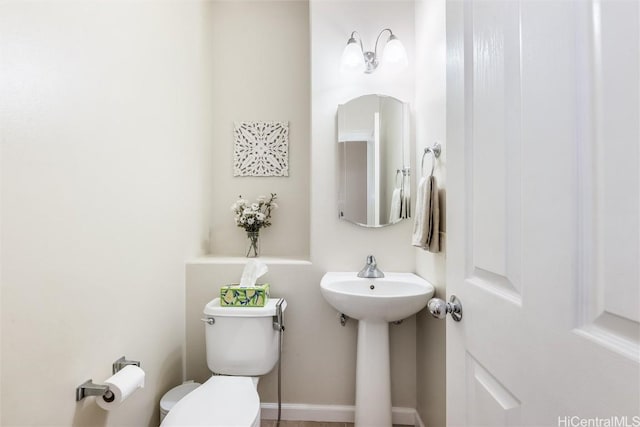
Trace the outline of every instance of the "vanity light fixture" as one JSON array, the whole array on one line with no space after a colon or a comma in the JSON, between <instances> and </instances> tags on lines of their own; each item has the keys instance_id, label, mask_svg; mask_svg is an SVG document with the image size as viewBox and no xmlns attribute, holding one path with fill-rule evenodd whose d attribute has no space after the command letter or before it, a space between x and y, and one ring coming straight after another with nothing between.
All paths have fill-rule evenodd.
<instances>
[{"instance_id":1,"label":"vanity light fixture","mask_svg":"<svg viewBox=\"0 0 640 427\"><path fill-rule=\"evenodd\" d=\"M373 73L377 68L379 64L378 55L378 44L382 35L387 31L389 35L383 50L382 60L382 64L388 65L392 65L398 68L404 68L408 66L407 54L404 47L400 41L388 27L381 31L377 37L373 51L364 51L363 44L360 35L355 31L352 32L342 55L341 66L341 70L347 72L364 72L368 74Z\"/></svg>"}]
</instances>

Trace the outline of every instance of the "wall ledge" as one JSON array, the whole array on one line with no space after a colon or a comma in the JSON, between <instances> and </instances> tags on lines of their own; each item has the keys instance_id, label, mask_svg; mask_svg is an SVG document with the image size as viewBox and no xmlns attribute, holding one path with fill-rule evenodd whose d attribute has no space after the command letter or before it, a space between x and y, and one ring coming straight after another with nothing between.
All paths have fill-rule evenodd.
<instances>
[{"instance_id":1,"label":"wall ledge","mask_svg":"<svg viewBox=\"0 0 640 427\"><path fill-rule=\"evenodd\" d=\"M308 259L288 257L263 256L255 258L250 258L234 256L207 255L186 260L186 265L204 265L208 264L233 265L239 265L246 264L249 260L254 259L262 262L268 265L311 265L312 263Z\"/></svg>"}]
</instances>

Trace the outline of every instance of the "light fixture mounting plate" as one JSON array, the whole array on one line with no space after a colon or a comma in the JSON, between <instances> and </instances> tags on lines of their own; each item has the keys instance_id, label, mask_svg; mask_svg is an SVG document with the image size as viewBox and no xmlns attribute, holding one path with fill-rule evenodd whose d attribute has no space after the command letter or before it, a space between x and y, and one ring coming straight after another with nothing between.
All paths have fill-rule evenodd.
<instances>
[{"instance_id":1,"label":"light fixture mounting plate","mask_svg":"<svg viewBox=\"0 0 640 427\"><path fill-rule=\"evenodd\" d=\"M366 51L368 52L364 52L364 57L366 66L365 73L370 74L374 72L377 68L379 64L379 62L375 53L370 51Z\"/></svg>"}]
</instances>

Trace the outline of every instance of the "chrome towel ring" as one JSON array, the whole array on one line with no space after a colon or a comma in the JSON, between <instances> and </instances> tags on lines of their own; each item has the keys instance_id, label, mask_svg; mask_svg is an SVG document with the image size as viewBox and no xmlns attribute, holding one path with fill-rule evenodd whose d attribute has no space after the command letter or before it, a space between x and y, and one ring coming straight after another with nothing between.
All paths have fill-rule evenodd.
<instances>
[{"instance_id":1,"label":"chrome towel ring","mask_svg":"<svg viewBox=\"0 0 640 427\"><path fill-rule=\"evenodd\" d=\"M421 164L421 168L422 176L424 176L424 163L425 157L430 151L432 154L432 166L430 176L433 176L435 165L436 159L440 157L441 151L441 144L437 142L433 146L425 148L423 154Z\"/></svg>"}]
</instances>

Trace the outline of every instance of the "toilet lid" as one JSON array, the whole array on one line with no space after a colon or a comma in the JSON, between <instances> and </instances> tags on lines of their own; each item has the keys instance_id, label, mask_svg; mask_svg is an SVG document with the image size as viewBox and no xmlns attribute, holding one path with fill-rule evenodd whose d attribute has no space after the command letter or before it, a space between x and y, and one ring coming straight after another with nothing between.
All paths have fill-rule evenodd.
<instances>
[{"instance_id":1,"label":"toilet lid","mask_svg":"<svg viewBox=\"0 0 640 427\"><path fill-rule=\"evenodd\" d=\"M260 413L260 402L252 377L222 376L212 376L209 380L176 403L162 422L161 427L170 427L187 426L191 427L200 426L248 427L252 425Z\"/></svg>"}]
</instances>

